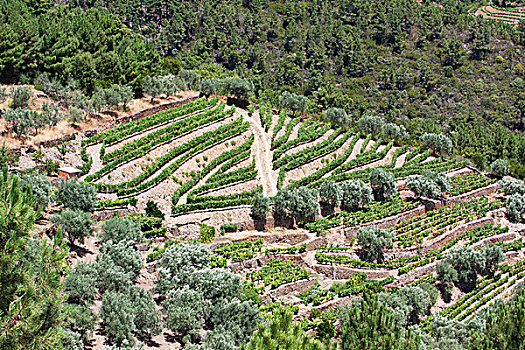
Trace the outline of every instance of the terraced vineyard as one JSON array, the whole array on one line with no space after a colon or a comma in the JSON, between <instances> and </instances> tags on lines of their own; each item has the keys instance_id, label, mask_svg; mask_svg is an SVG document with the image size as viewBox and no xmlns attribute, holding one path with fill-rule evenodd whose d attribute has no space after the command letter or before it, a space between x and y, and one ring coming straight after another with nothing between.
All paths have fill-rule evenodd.
<instances>
[{"instance_id":1,"label":"terraced vineyard","mask_svg":"<svg viewBox=\"0 0 525 350\"><path fill-rule=\"evenodd\" d=\"M457 247L470 246L476 250L488 245L499 245L506 254L506 261L494 276L481 277L476 288L468 293L457 291L457 301L445 302L421 323L428 332L433 317L438 314L451 320L465 320L497 299L506 297L524 277L523 253L522 239L517 226L509 224L504 214L505 199L495 180L469 168L462 159L444 159L426 149L397 145L350 128L342 128L311 118L300 118L262 106L254 112L237 109L216 98L209 99L199 98L175 108L122 125L86 139L82 143L92 160L92 167L83 180L94 183L100 196L99 208L109 210L113 207L136 206L141 210L149 199L156 200L167 217L163 226L168 227L170 235L202 222L220 229L222 235L212 242L212 267L228 267L246 279L245 284L257 292L269 308L276 301L298 306L304 328L314 328L324 319L333 319L333 308L366 291L387 291L394 287L437 284L436 267ZM325 179L340 183L350 180L368 181L371 169L382 168L392 173L401 189L407 177L428 170L443 172L450 178L450 189L441 200L424 203L402 191L381 201L373 201L360 209L338 212L301 225L300 230L257 232L249 229L251 202L257 192L271 197L281 188L318 187ZM389 229L394 235L393 246L385 252L385 261L372 263L362 259L356 237L358 229L371 226ZM148 261L154 264L168 247L160 243L149 250Z\"/></svg>"},{"instance_id":2,"label":"terraced vineyard","mask_svg":"<svg viewBox=\"0 0 525 350\"><path fill-rule=\"evenodd\" d=\"M479 8L475 13L476 15L480 15L485 18L511 24L518 25L521 21L525 20L525 7L515 7L503 8L493 5L487 5Z\"/></svg>"}]
</instances>

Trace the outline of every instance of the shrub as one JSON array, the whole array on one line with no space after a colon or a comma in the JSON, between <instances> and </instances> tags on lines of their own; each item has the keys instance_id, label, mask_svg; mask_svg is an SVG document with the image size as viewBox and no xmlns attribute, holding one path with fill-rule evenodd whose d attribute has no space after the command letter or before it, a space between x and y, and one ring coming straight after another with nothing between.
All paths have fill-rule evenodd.
<instances>
[{"instance_id":1,"label":"shrub","mask_svg":"<svg viewBox=\"0 0 525 350\"><path fill-rule=\"evenodd\" d=\"M509 174L510 169L510 165L508 161L503 159L498 159L493 162L492 162L490 166L491 172L493 175L499 178L503 178L505 176Z\"/></svg>"},{"instance_id":2,"label":"shrub","mask_svg":"<svg viewBox=\"0 0 525 350\"><path fill-rule=\"evenodd\" d=\"M11 104L11 108L15 109L18 108L24 108L28 106L29 102L29 101L33 96L33 94L29 88L25 86L21 86L16 88L13 93L13 98Z\"/></svg>"},{"instance_id":3,"label":"shrub","mask_svg":"<svg viewBox=\"0 0 525 350\"><path fill-rule=\"evenodd\" d=\"M216 233L215 229L213 226L209 226L205 224L199 224L200 230L199 239L201 243L211 243L215 237Z\"/></svg>"}]
</instances>

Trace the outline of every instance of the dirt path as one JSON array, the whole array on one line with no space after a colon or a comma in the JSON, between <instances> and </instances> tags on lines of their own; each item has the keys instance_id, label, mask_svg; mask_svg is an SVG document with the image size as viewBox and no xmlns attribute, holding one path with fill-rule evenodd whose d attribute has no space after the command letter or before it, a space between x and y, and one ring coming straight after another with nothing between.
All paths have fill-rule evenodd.
<instances>
[{"instance_id":1,"label":"dirt path","mask_svg":"<svg viewBox=\"0 0 525 350\"><path fill-rule=\"evenodd\" d=\"M273 157L273 153L270 148L269 137L272 137L265 133L260 123L260 118L256 117L253 118L248 115L247 111L239 109L239 112L245 120L249 122L251 129L255 136L256 162L256 167L262 183L263 189L263 194L266 196L275 196L277 193L277 180L278 172L273 170L273 165L272 161Z\"/></svg>"}]
</instances>

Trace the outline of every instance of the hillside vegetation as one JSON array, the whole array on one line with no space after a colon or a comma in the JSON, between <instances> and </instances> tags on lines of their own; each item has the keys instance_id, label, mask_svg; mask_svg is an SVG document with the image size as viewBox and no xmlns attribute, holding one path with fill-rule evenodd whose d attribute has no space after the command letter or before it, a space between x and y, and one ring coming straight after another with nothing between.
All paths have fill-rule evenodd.
<instances>
[{"instance_id":1,"label":"hillside vegetation","mask_svg":"<svg viewBox=\"0 0 525 350\"><path fill-rule=\"evenodd\" d=\"M520 11L519 3L464 1L271 1L71 0L64 1L0 0L0 171L0 350L136 350L140 349L229 350L524 350L525 246L525 144L523 119L525 111L525 27L514 14L511 21L493 11Z\"/></svg>"}]
</instances>

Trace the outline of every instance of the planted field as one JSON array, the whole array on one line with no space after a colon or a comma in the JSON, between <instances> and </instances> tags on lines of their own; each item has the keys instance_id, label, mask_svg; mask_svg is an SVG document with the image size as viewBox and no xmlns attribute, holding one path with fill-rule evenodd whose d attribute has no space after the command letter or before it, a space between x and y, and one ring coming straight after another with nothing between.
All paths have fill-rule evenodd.
<instances>
[{"instance_id":1,"label":"planted field","mask_svg":"<svg viewBox=\"0 0 525 350\"><path fill-rule=\"evenodd\" d=\"M525 20L525 7L504 8L498 7L494 5L487 5L479 8L475 13L476 15L480 15L485 18L511 24L517 25L520 21Z\"/></svg>"},{"instance_id":2,"label":"planted field","mask_svg":"<svg viewBox=\"0 0 525 350\"><path fill-rule=\"evenodd\" d=\"M522 242L514 226L510 226L504 216L505 197L495 189L496 180L467 168L465 160L440 157L428 149L403 145L351 128L335 127L329 123L312 118L303 119L286 112L278 112L263 106L251 112L233 107L216 98L208 99L200 98L178 107L108 130L83 141L90 168L84 179L94 184L99 192L98 210L113 210L134 206L142 210L148 200L154 199L166 217L163 227L150 229L145 236L154 237L176 233L208 242L213 241L210 266L232 269L246 280L245 285L261 297L266 307L271 307L271 301L281 301L299 306L300 314L318 308L303 324L308 329L317 327L324 319L335 320L330 310L337 304L368 291L387 292L393 287L420 286L426 283L438 285L436 265L444 261L457 247L472 247L476 252L488 245L499 246L508 257L523 253ZM299 229L255 233L244 228L254 220L250 215L254 195L260 193L271 198L282 188L296 189L302 187L317 189L328 179L338 185L354 179L368 183L371 171L378 168L391 172L400 191L382 200L375 200L352 210L336 210L331 214L303 223L298 221ZM456 292L458 302L446 302L444 307L427 317L422 325L427 330L435 313L453 320L466 319L495 300L503 297L523 279L523 265L510 260L493 276L483 276L472 292ZM450 189L431 205L409 195L404 184L408 176L421 174L428 170L445 173L450 181ZM364 260L357 237L359 230L368 227L381 227L393 233L392 246L384 251L384 259L375 261ZM158 261L174 240L149 249L148 262Z\"/></svg>"}]
</instances>

